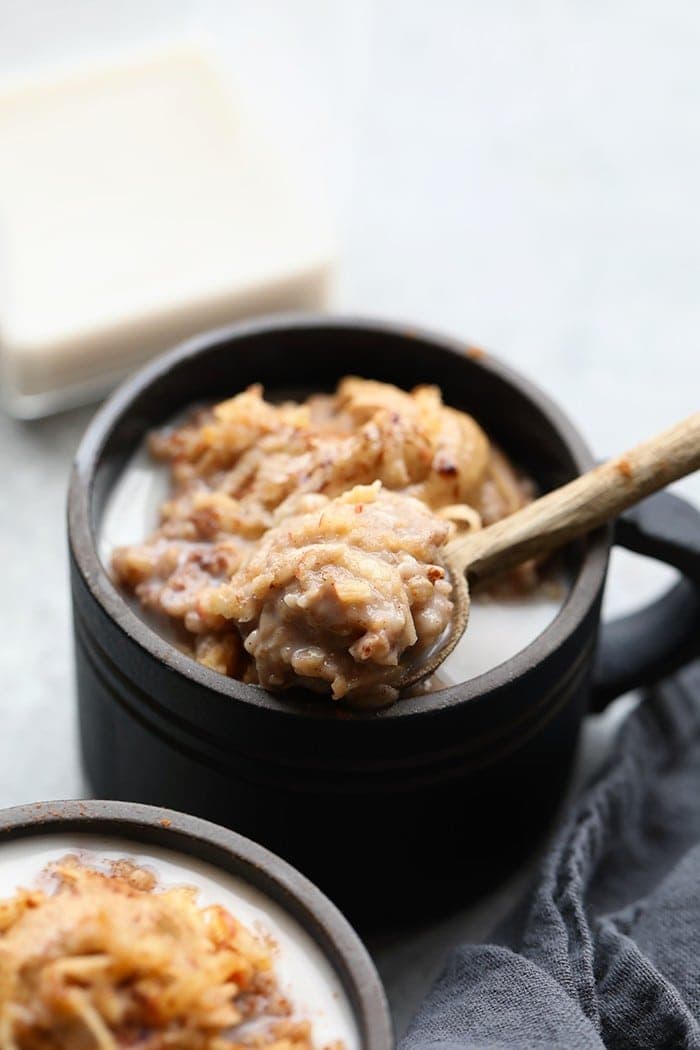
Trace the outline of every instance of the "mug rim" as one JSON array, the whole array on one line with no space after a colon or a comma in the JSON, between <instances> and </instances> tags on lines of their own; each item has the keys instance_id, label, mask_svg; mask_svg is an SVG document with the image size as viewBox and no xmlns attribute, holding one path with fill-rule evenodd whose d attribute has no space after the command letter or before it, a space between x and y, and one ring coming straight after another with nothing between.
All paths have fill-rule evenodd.
<instances>
[{"instance_id":1,"label":"mug rim","mask_svg":"<svg viewBox=\"0 0 700 1050\"><path fill-rule=\"evenodd\" d=\"M94 415L83 435L73 461L68 498L68 527L70 551L84 583L108 617L129 639L169 669L228 703L233 700L255 708L272 710L281 716L323 721L336 718L336 704L320 702L309 703L225 676L203 665L175 647L135 612L114 584L99 555L91 508L95 471L110 434L140 395L173 367L217 345L269 333L304 329L353 330L410 341L418 340L460 357L469 356L473 365L488 372L513 387L546 418L567 449L580 474L594 466L593 454L577 428L559 406L540 388L497 357L456 338L441 335L422 327L352 315L334 314L281 314L223 326L190 338L147 363L120 384ZM604 526L588 536L588 544L577 573L557 614L539 635L512 657L472 678L434 692L407 696L381 710L343 708L344 717L355 720L380 722L417 717L481 699L496 692L546 660L578 629L604 583L611 538L610 526Z\"/></svg>"},{"instance_id":2,"label":"mug rim","mask_svg":"<svg viewBox=\"0 0 700 1050\"><path fill-rule=\"evenodd\" d=\"M145 846L157 846L208 863L254 887L294 920L314 942L343 985L364 1050L392 1050L395 1044L390 1010L383 986L373 961L359 936L339 909L314 883L288 862L266 848L234 831L198 817L165 808L137 803L106 800L62 800L27 804L0 810L0 843L68 832L128 840ZM230 860L230 868L213 858L211 854ZM319 942L318 931L323 933L326 944Z\"/></svg>"}]
</instances>

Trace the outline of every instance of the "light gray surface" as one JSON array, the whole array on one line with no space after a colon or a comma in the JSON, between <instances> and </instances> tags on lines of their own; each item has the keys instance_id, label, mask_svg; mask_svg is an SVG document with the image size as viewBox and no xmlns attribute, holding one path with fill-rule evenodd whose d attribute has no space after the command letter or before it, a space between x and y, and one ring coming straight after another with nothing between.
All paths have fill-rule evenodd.
<instances>
[{"instance_id":1,"label":"light gray surface","mask_svg":"<svg viewBox=\"0 0 700 1050\"><path fill-rule=\"evenodd\" d=\"M267 93L309 98L315 121L299 121L336 178L329 195L338 201L342 251L338 300L341 307L430 325L489 346L545 387L572 415L599 455L618 450L698 408L700 308L700 149L696 126L700 109L700 9L694 1L517 0L360 3L356 5L298 3L299 30L289 47L307 54L309 63L289 62L289 69L312 68L304 84L266 84ZM38 423L20 424L0 415L0 461L3 481L0 545L5 613L0 665L0 805L83 793L77 759L64 530L64 494L70 458L91 411L81 410ZM33 49L55 55L100 40L127 41L177 20L206 22L233 63L242 37L249 45L258 31L252 4L20 2L0 0L0 66L16 68ZM529 874L521 871L511 884L445 923L374 948L402 1029L451 943L483 936L512 903ZM620 558L613 606L631 608L657 589L666 575ZM619 707L587 725L579 777L598 761ZM269 3L259 53L285 42L289 6ZM681 490L700 503L698 477L681 484Z\"/></svg>"}]
</instances>

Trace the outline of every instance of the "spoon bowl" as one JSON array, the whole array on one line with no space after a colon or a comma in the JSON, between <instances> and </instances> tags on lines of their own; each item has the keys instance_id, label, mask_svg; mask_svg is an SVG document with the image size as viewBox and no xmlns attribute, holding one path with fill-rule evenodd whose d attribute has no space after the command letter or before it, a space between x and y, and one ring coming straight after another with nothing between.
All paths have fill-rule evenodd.
<instances>
[{"instance_id":1,"label":"spoon bowl","mask_svg":"<svg viewBox=\"0 0 700 1050\"><path fill-rule=\"evenodd\" d=\"M401 677L401 688L406 689L415 686L429 678L454 650L467 629L471 604L468 580L464 571L450 556L448 547L444 559L444 565L452 585L452 595L453 609L449 626L444 634L432 648L427 655L423 654L420 659L406 665L405 672Z\"/></svg>"}]
</instances>

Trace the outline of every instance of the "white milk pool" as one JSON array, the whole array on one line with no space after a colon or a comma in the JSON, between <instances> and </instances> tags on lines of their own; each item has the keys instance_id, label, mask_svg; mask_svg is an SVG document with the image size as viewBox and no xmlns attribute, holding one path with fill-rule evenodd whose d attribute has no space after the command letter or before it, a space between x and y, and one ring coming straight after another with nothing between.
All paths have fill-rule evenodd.
<instances>
[{"instance_id":1,"label":"white milk pool","mask_svg":"<svg viewBox=\"0 0 700 1050\"><path fill-rule=\"evenodd\" d=\"M432 678L433 690L465 682L499 665L517 654L533 642L552 622L562 606L567 591L563 577L558 577L556 590L561 592L560 598L541 593L510 599L494 599L479 597L471 601L467 630L452 652Z\"/></svg>"},{"instance_id":2,"label":"white milk pool","mask_svg":"<svg viewBox=\"0 0 700 1050\"><path fill-rule=\"evenodd\" d=\"M121 839L74 833L58 834L46 833L7 843L0 847L0 897L11 897L20 887L31 888L40 884L40 875L47 865L69 854L76 854L89 865L104 869L106 860L127 859L155 873L161 888L186 885L197 887L199 905L220 904L251 929L273 939L275 946L275 971L280 988L292 1004L295 1018L311 1020L315 1045L321 1047L341 1039L346 1050L359 1050L360 1042L351 1007L338 977L316 944L297 922L266 896L243 881L211 865L175 851Z\"/></svg>"}]
</instances>

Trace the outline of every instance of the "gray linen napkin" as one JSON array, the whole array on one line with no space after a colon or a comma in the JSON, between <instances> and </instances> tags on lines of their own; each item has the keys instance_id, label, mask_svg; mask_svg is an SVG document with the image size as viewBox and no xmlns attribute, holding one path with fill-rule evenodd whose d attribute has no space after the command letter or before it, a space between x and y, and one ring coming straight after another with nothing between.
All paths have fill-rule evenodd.
<instances>
[{"instance_id":1,"label":"gray linen napkin","mask_svg":"<svg viewBox=\"0 0 700 1050\"><path fill-rule=\"evenodd\" d=\"M700 662L652 690L625 721L610 757L597 781L579 798L546 859L524 920L505 944L467 945L457 950L402 1041L401 1050L446 1050L554 1048L565 1050L700 1048Z\"/></svg>"}]
</instances>

